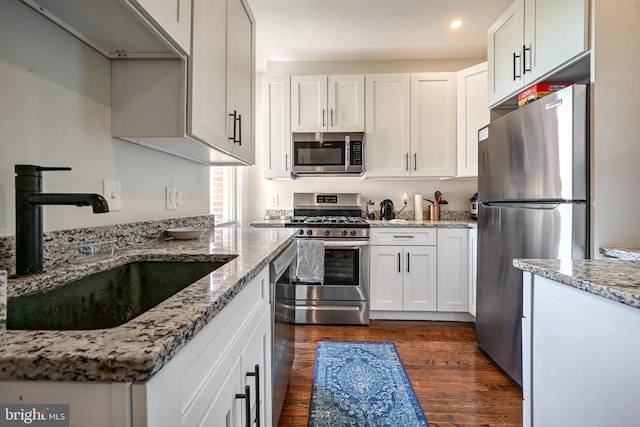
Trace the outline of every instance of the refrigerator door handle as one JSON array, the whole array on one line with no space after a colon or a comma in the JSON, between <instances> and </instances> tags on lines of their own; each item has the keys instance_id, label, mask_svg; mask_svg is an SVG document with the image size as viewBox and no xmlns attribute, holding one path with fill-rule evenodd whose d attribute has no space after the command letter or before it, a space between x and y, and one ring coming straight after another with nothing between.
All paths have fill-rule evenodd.
<instances>
[{"instance_id":1,"label":"refrigerator door handle","mask_svg":"<svg viewBox=\"0 0 640 427\"><path fill-rule=\"evenodd\" d=\"M540 203L504 202L497 203L491 202L480 202L484 207L491 208L519 209L549 210L553 210L560 206L561 202Z\"/></svg>"}]
</instances>

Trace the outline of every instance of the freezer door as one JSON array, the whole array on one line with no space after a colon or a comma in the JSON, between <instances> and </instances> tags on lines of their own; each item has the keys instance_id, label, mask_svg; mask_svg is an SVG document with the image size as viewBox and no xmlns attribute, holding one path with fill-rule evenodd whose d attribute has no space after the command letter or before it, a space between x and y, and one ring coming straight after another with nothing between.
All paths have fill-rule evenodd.
<instances>
[{"instance_id":1,"label":"freezer door","mask_svg":"<svg viewBox=\"0 0 640 427\"><path fill-rule=\"evenodd\" d=\"M556 204L498 204L490 206L481 202L479 208L478 223L478 267L477 290L476 334L479 345L500 367L518 383L522 385L521 328L522 306L522 271L514 268L512 264L514 258L575 259L584 258L587 241L587 205L570 203Z\"/></svg>"},{"instance_id":2,"label":"freezer door","mask_svg":"<svg viewBox=\"0 0 640 427\"><path fill-rule=\"evenodd\" d=\"M478 163L479 170L478 179L479 199L484 201L505 200L586 200L588 179L588 108L587 85L574 85L536 101L495 120L485 129L479 132Z\"/></svg>"}]
</instances>

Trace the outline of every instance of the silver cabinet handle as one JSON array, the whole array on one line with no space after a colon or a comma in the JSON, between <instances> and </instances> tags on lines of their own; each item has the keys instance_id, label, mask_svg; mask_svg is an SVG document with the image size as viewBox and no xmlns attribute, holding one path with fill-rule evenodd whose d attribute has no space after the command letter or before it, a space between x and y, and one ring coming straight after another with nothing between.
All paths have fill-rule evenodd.
<instances>
[{"instance_id":1,"label":"silver cabinet handle","mask_svg":"<svg viewBox=\"0 0 640 427\"><path fill-rule=\"evenodd\" d=\"M409 154L407 153L405 153L405 170L409 171Z\"/></svg>"},{"instance_id":2,"label":"silver cabinet handle","mask_svg":"<svg viewBox=\"0 0 640 427\"><path fill-rule=\"evenodd\" d=\"M245 399L245 426L247 427L251 427L251 415L250 392L250 386L246 385L248 386L245 386L245 393L243 394L236 394L235 397L237 399Z\"/></svg>"},{"instance_id":3,"label":"silver cabinet handle","mask_svg":"<svg viewBox=\"0 0 640 427\"><path fill-rule=\"evenodd\" d=\"M334 122L333 109L330 109L330 126L332 127L334 126Z\"/></svg>"},{"instance_id":4,"label":"silver cabinet handle","mask_svg":"<svg viewBox=\"0 0 640 427\"><path fill-rule=\"evenodd\" d=\"M412 239L416 237L412 235L411 235L394 235L393 238L396 239Z\"/></svg>"},{"instance_id":5,"label":"silver cabinet handle","mask_svg":"<svg viewBox=\"0 0 640 427\"><path fill-rule=\"evenodd\" d=\"M241 114L239 114L237 119L238 123L238 140L236 141L241 147L242 141L242 131L241 133L242 125L241 118L242 118Z\"/></svg>"},{"instance_id":6,"label":"silver cabinet handle","mask_svg":"<svg viewBox=\"0 0 640 427\"><path fill-rule=\"evenodd\" d=\"M325 110L323 107L322 112L322 126L324 127L326 125L325 118Z\"/></svg>"},{"instance_id":7,"label":"silver cabinet handle","mask_svg":"<svg viewBox=\"0 0 640 427\"><path fill-rule=\"evenodd\" d=\"M396 254L398 255L398 273L401 273L401 255L400 253Z\"/></svg>"},{"instance_id":8,"label":"silver cabinet handle","mask_svg":"<svg viewBox=\"0 0 640 427\"><path fill-rule=\"evenodd\" d=\"M414 153L414 171L417 171L417 153Z\"/></svg>"},{"instance_id":9,"label":"silver cabinet handle","mask_svg":"<svg viewBox=\"0 0 640 427\"><path fill-rule=\"evenodd\" d=\"M286 171L290 170L288 168L288 154L285 154L285 171Z\"/></svg>"},{"instance_id":10,"label":"silver cabinet handle","mask_svg":"<svg viewBox=\"0 0 640 427\"><path fill-rule=\"evenodd\" d=\"M259 365L256 364L254 367L254 372L248 372L246 377L255 377L255 392L256 412L255 427L260 427L260 370Z\"/></svg>"},{"instance_id":11,"label":"silver cabinet handle","mask_svg":"<svg viewBox=\"0 0 640 427\"><path fill-rule=\"evenodd\" d=\"M409 274L410 270L410 254L411 253L407 252L407 271Z\"/></svg>"}]
</instances>

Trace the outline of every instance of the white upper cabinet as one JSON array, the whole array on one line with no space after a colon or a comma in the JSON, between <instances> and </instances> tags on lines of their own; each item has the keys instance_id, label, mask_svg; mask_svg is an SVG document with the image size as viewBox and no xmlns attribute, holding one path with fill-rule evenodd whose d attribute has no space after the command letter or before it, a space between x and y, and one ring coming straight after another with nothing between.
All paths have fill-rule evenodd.
<instances>
[{"instance_id":1,"label":"white upper cabinet","mask_svg":"<svg viewBox=\"0 0 640 427\"><path fill-rule=\"evenodd\" d=\"M410 129L410 74L374 74L366 76L366 134L365 159L366 177L386 177L409 176L408 157L411 142Z\"/></svg>"},{"instance_id":2,"label":"white upper cabinet","mask_svg":"<svg viewBox=\"0 0 640 427\"><path fill-rule=\"evenodd\" d=\"M536 82L565 65L589 49L588 36L588 15L589 0L516 0L488 30L488 38L489 106L493 106L527 86Z\"/></svg>"},{"instance_id":3,"label":"white upper cabinet","mask_svg":"<svg viewBox=\"0 0 640 427\"><path fill-rule=\"evenodd\" d=\"M431 177L456 176L456 73L421 73L419 74L375 74L366 76L366 177Z\"/></svg>"},{"instance_id":4,"label":"white upper cabinet","mask_svg":"<svg viewBox=\"0 0 640 427\"><path fill-rule=\"evenodd\" d=\"M74 0L21 0L26 4L90 46L108 58L163 57L179 56L184 57L190 53L191 27L191 0L104 0L96 1Z\"/></svg>"},{"instance_id":5,"label":"white upper cabinet","mask_svg":"<svg viewBox=\"0 0 640 427\"><path fill-rule=\"evenodd\" d=\"M525 0L524 12L525 16L523 64L523 74L527 80L531 82L545 75L573 58L589 49L588 32L589 0Z\"/></svg>"},{"instance_id":6,"label":"white upper cabinet","mask_svg":"<svg viewBox=\"0 0 640 427\"><path fill-rule=\"evenodd\" d=\"M112 135L129 141L205 164L254 164L255 36L253 16L244 0L194 0L191 51L187 64L182 59L132 59L112 61Z\"/></svg>"},{"instance_id":7,"label":"white upper cabinet","mask_svg":"<svg viewBox=\"0 0 640 427\"><path fill-rule=\"evenodd\" d=\"M190 61L189 97L191 104L188 126L191 135L205 142L214 142L216 146L224 151L250 163L254 162L253 100L254 96L254 40L253 17L245 2L241 0L194 0L193 5L194 11L192 53Z\"/></svg>"},{"instance_id":8,"label":"white upper cabinet","mask_svg":"<svg viewBox=\"0 0 640 427\"><path fill-rule=\"evenodd\" d=\"M296 132L339 132L364 131L364 120L365 116L364 107L364 75L323 75L321 76L292 76L291 81L291 131Z\"/></svg>"},{"instance_id":9,"label":"white upper cabinet","mask_svg":"<svg viewBox=\"0 0 640 427\"><path fill-rule=\"evenodd\" d=\"M411 75L411 149L408 155L408 164L411 176L433 177L456 176L456 73L422 73Z\"/></svg>"},{"instance_id":10,"label":"white upper cabinet","mask_svg":"<svg viewBox=\"0 0 640 427\"><path fill-rule=\"evenodd\" d=\"M478 148L478 130L490 123L490 111L487 105L487 62L458 71L457 83L457 177L472 177L477 176Z\"/></svg>"},{"instance_id":11,"label":"white upper cabinet","mask_svg":"<svg viewBox=\"0 0 640 427\"><path fill-rule=\"evenodd\" d=\"M146 14L157 23L158 27L180 46L186 54L190 54L191 36L191 10L192 0L129 0L134 7L139 5Z\"/></svg>"},{"instance_id":12,"label":"white upper cabinet","mask_svg":"<svg viewBox=\"0 0 640 427\"><path fill-rule=\"evenodd\" d=\"M291 152L290 107L290 81L289 76L283 77L264 77L262 81L262 95L263 125L262 140L264 156L264 164L263 171L264 177L269 179L280 178L291 178L290 166Z\"/></svg>"},{"instance_id":13,"label":"white upper cabinet","mask_svg":"<svg viewBox=\"0 0 640 427\"><path fill-rule=\"evenodd\" d=\"M488 105L491 106L516 91L524 85L522 74L522 58L524 15L524 2L520 0L515 0L494 24L489 28L487 45L488 51L488 71L489 75L488 86Z\"/></svg>"}]
</instances>

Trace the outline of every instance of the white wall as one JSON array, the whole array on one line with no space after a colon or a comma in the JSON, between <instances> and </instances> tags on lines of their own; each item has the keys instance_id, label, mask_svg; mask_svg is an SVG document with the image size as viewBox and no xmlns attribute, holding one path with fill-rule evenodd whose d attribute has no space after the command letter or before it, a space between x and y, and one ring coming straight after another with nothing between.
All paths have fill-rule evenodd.
<instances>
[{"instance_id":1,"label":"white wall","mask_svg":"<svg viewBox=\"0 0 640 427\"><path fill-rule=\"evenodd\" d=\"M266 209L292 210L292 193L297 192L355 192L362 193L363 201L370 200L376 202L376 210L381 200L388 198L393 201L397 209L402 208L401 199L402 193L408 193L410 200L406 210L414 210L413 194L420 194L432 200L435 191L440 190L449 204L445 209L454 210L469 210L469 199L477 190L477 179L451 180L426 179L364 180L358 177L306 177L293 180L268 180L263 178L262 122L261 75L258 75L257 82L256 165L248 170L247 187L249 201L245 208L247 221L257 220L263 217ZM370 73L424 72L457 71L485 61L485 58L464 58L445 60L362 61L339 62L269 62L266 75L278 75ZM270 204L272 195L278 195L278 205L274 206Z\"/></svg>"},{"instance_id":2,"label":"white wall","mask_svg":"<svg viewBox=\"0 0 640 427\"><path fill-rule=\"evenodd\" d=\"M637 191L640 180L640 108L637 103L640 98L640 86L637 81L640 64L640 25L640 5L637 0L618 0L613 8L610 1L603 0L592 0L594 11L592 42L592 98L593 102L592 135L593 146L592 155L592 250L597 257L600 246L621 246L640 247L640 198Z\"/></svg>"},{"instance_id":3,"label":"white wall","mask_svg":"<svg viewBox=\"0 0 640 427\"><path fill-rule=\"evenodd\" d=\"M81 192L102 193L102 179L114 179L122 182L122 211L96 215L88 208L49 206L43 207L45 231L205 214L209 214L209 173L207 167L125 142L110 137L111 116L110 103L110 61L18 1L1 1L0 6L0 235L15 235L14 202L14 164L33 164L47 166L70 166L74 170L65 172L44 172L44 192ZM184 202L177 210L165 211L164 190L165 186L173 186L183 193Z\"/></svg>"}]
</instances>

